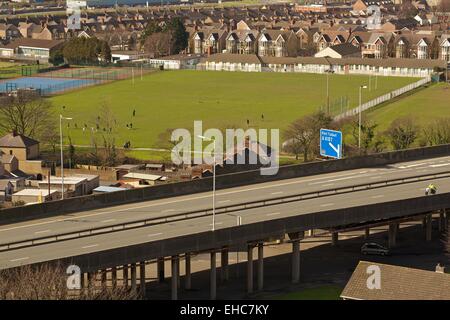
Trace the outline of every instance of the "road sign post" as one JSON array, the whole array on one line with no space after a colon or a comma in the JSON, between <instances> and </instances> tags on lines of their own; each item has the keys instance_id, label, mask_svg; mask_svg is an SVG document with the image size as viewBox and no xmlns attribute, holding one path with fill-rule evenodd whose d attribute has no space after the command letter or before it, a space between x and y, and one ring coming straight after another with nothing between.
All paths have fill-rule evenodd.
<instances>
[{"instance_id":1,"label":"road sign post","mask_svg":"<svg viewBox=\"0 0 450 320\"><path fill-rule=\"evenodd\" d=\"M325 157L329 157L333 158L338 159L342 158L342 132L333 130L325 129L320 129L320 155Z\"/></svg>"}]
</instances>

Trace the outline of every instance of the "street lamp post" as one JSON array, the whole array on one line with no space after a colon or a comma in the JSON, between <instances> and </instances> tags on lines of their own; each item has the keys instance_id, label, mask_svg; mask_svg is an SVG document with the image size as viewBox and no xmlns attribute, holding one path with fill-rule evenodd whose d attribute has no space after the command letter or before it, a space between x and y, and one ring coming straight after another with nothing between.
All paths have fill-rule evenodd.
<instances>
[{"instance_id":1,"label":"street lamp post","mask_svg":"<svg viewBox=\"0 0 450 320\"><path fill-rule=\"evenodd\" d=\"M62 190L62 194L61 199L64 199L64 172L63 153L63 144L62 125L62 120L72 120L72 118L63 117L60 113L60 149L61 167L61 176Z\"/></svg>"},{"instance_id":2,"label":"street lamp post","mask_svg":"<svg viewBox=\"0 0 450 320\"><path fill-rule=\"evenodd\" d=\"M203 140L209 141L213 141L213 185L212 204L212 231L215 231L215 200L216 180L216 143L215 139L212 139L204 136L198 135L199 138Z\"/></svg>"},{"instance_id":3,"label":"street lamp post","mask_svg":"<svg viewBox=\"0 0 450 320\"><path fill-rule=\"evenodd\" d=\"M329 75L332 73L334 73L334 71L330 69L329 69L325 70L325 71L327 75L327 90L326 88L327 92L327 113L329 116L330 112L330 104L329 87Z\"/></svg>"},{"instance_id":4,"label":"street lamp post","mask_svg":"<svg viewBox=\"0 0 450 320\"><path fill-rule=\"evenodd\" d=\"M361 148L361 123L362 105L362 89L366 89L368 87L365 85L361 85L359 88L359 112L358 129L358 145L359 151Z\"/></svg>"}]
</instances>

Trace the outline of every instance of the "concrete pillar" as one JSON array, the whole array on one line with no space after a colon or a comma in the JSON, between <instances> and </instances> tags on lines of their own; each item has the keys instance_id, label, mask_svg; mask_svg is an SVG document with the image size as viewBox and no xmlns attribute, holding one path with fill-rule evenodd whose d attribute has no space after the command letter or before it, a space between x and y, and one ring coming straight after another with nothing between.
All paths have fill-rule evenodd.
<instances>
[{"instance_id":1,"label":"concrete pillar","mask_svg":"<svg viewBox=\"0 0 450 320\"><path fill-rule=\"evenodd\" d=\"M144 299L145 298L146 288L145 282L146 278L146 274L145 270L146 264L145 266L145 261L141 261L139 265L140 266L139 271L140 269L140 294L142 299Z\"/></svg>"},{"instance_id":2,"label":"concrete pillar","mask_svg":"<svg viewBox=\"0 0 450 320\"><path fill-rule=\"evenodd\" d=\"M370 228L368 227L366 227L365 230L364 240L365 238L366 240L369 239L370 235Z\"/></svg>"},{"instance_id":3,"label":"concrete pillar","mask_svg":"<svg viewBox=\"0 0 450 320\"><path fill-rule=\"evenodd\" d=\"M332 232L331 237L332 235L331 239L332 237L331 241L332 239L332 246L337 246L338 244L338 232Z\"/></svg>"},{"instance_id":4,"label":"concrete pillar","mask_svg":"<svg viewBox=\"0 0 450 320\"><path fill-rule=\"evenodd\" d=\"M430 213L431 214L427 214L426 219L426 241L431 241L432 239L432 214Z\"/></svg>"},{"instance_id":5,"label":"concrete pillar","mask_svg":"<svg viewBox=\"0 0 450 320\"><path fill-rule=\"evenodd\" d=\"M171 269L172 273L171 282L171 299L173 300L177 300L178 298L178 289L179 265L178 266L179 260L179 256L175 255L171 257Z\"/></svg>"},{"instance_id":6,"label":"concrete pillar","mask_svg":"<svg viewBox=\"0 0 450 320\"><path fill-rule=\"evenodd\" d=\"M186 253L185 256L185 288L186 290L190 290L191 288L191 257L190 253Z\"/></svg>"},{"instance_id":7,"label":"concrete pillar","mask_svg":"<svg viewBox=\"0 0 450 320\"><path fill-rule=\"evenodd\" d=\"M295 283L299 283L300 277L300 239L297 238L292 240L292 283L297 284Z\"/></svg>"},{"instance_id":8,"label":"concrete pillar","mask_svg":"<svg viewBox=\"0 0 450 320\"><path fill-rule=\"evenodd\" d=\"M398 223L391 223L389 224L388 237L388 244L389 248L392 248L396 246L397 225L397 224Z\"/></svg>"},{"instance_id":9,"label":"concrete pillar","mask_svg":"<svg viewBox=\"0 0 450 320\"><path fill-rule=\"evenodd\" d=\"M449 227L449 211L448 213L447 209L445 209L443 210L444 214L444 231L447 231Z\"/></svg>"},{"instance_id":10,"label":"concrete pillar","mask_svg":"<svg viewBox=\"0 0 450 320\"><path fill-rule=\"evenodd\" d=\"M229 270L228 265L229 261L229 251L227 247L223 247L221 253L221 281L222 283L228 281L229 279Z\"/></svg>"},{"instance_id":11,"label":"concrete pillar","mask_svg":"<svg viewBox=\"0 0 450 320\"><path fill-rule=\"evenodd\" d=\"M107 271L108 270L104 269L102 270L101 271L101 285L103 290L107 288Z\"/></svg>"},{"instance_id":12,"label":"concrete pillar","mask_svg":"<svg viewBox=\"0 0 450 320\"><path fill-rule=\"evenodd\" d=\"M126 288L128 288L128 265L126 264L127 265L123 265L123 283L122 285Z\"/></svg>"},{"instance_id":13,"label":"concrete pillar","mask_svg":"<svg viewBox=\"0 0 450 320\"><path fill-rule=\"evenodd\" d=\"M249 293L249 294L253 292L253 245L249 244L247 250L247 293Z\"/></svg>"},{"instance_id":14,"label":"concrete pillar","mask_svg":"<svg viewBox=\"0 0 450 320\"><path fill-rule=\"evenodd\" d=\"M83 292L85 288L86 284L85 283L85 274L82 272L81 271L80 278L80 288L81 292Z\"/></svg>"},{"instance_id":15,"label":"concrete pillar","mask_svg":"<svg viewBox=\"0 0 450 320\"><path fill-rule=\"evenodd\" d=\"M157 274L158 282L162 283L163 281L164 283L165 275L165 270L164 257L160 258L158 258L157 263Z\"/></svg>"},{"instance_id":16,"label":"concrete pillar","mask_svg":"<svg viewBox=\"0 0 450 320\"><path fill-rule=\"evenodd\" d=\"M260 243L258 243L258 261L257 278L257 282L258 290L263 290L264 272L264 247L262 242Z\"/></svg>"},{"instance_id":17,"label":"concrete pillar","mask_svg":"<svg viewBox=\"0 0 450 320\"><path fill-rule=\"evenodd\" d=\"M314 229L310 229L308 233L309 237L314 237Z\"/></svg>"},{"instance_id":18,"label":"concrete pillar","mask_svg":"<svg viewBox=\"0 0 450 320\"><path fill-rule=\"evenodd\" d=\"M445 214L443 210L442 209L439 213L438 226L439 232L444 232L445 230Z\"/></svg>"},{"instance_id":19,"label":"concrete pillar","mask_svg":"<svg viewBox=\"0 0 450 320\"><path fill-rule=\"evenodd\" d=\"M136 293L137 287L137 278L136 267L136 263L132 263L131 266L131 289L133 293Z\"/></svg>"},{"instance_id":20,"label":"concrete pillar","mask_svg":"<svg viewBox=\"0 0 450 320\"><path fill-rule=\"evenodd\" d=\"M216 273L216 251L215 253L214 251L210 253L210 298L211 300L215 300L216 298Z\"/></svg>"},{"instance_id":21,"label":"concrete pillar","mask_svg":"<svg viewBox=\"0 0 450 320\"><path fill-rule=\"evenodd\" d=\"M117 288L117 269L114 265L114 268L113 266L111 270L111 274L112 288L113 290Z\"/></svg>"}]
</instances>

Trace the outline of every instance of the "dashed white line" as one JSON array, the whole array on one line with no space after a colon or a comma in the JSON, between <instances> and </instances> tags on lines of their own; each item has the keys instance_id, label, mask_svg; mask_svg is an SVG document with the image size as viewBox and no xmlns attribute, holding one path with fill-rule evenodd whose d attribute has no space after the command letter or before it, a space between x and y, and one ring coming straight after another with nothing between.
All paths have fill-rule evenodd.
<instances>
[{"instance_id":1,"label":"dashed white line","mask_svg":"<svg viewBox=\"0 0 450 320\"><path fill-rule=\"evenodd\" d=\"M15 262L29 259L29 257L22 257L24 258L19 258L10 260L10 262Z\"/></svg>"},{"instance_id":2,"label":"dashed white line","mask_svg":"<svg viewBox=\"0 0 450 320\"><path fill-rule=\"evenodd\" d=\"M272 216L279 215L282 213L280 212L272 212L274 213L269 213L265 215L267 216Z\"/></svg>"},{"instance_id":3,"label":"dashed white line","mask_svg":"<svg viewBox=\"0 0 450 320\"><path fill-rule=\"evenodd\" d=\"M175 209L168 209L161 211L161 213L165 213L175 211Z\"/></svg>"},{"instance_id":4,"label":"dashed white line","mask_svg":"<svg viewBox=\"0 0 450 320\"><path fill-rule=\"evenodd\" d=\"M375 195L370 198L374 198L373 199L384 197L384 195Z\"/></svg>"},{"instance_id":5,"label":"dashed white line","mask_svg":"<svg viewBox=\"0 0 450 320\"><path fill-rule=\"evenodd\" d=\"M322 185L323 187L330 186L334 185L334 183L327 183L329 184L324 184Z\"/></svg>"},{"instance_id":6,"label":"dashed white line","mask_svg":"<svg viewBox=\"0 0 450 320\"><path fill-rule=\"evenodd\" d=\"M51 231L50 229L46 229L48 230L36 231L35 234L38 234L47 233Z\"/></svg>"},{"instance_id":7,"label":"dashed white line","mask_svg":"<svg viewBox=\"0 0 450 320\"><path fill-rule=\"evenodd\" d=\"M219 225L223 224L223 222L215 222L215 225ZM211 224L208 225L212 226L212 222Z\"/></svg>"},{"instance_id":8,"label":"dashed white line","mask_svg":"<svg viewBox=\"0 0 450 320\"><path fill-rule=\"evenodd\" d=\"M82 249L86 249L98 246L98 244L95 244L91 245L83 246Z\"/></svg>"},{"instance_id":9,"label":"dashed white line","mask_svg":"<svg viewBox=\"0 0 450 320\"><path fill-rule=\"evenodd\" d=\"M101 221L103 223L112 222L117 220L115 219L109 219Z\"/></svg>"},{"instance_id":10,"label":"dashed white line","mask_svg":"<svg viewBox=\"0 0 450 320\"><path fill-rule=\"evenodd\" d=\"M334 205L334 203L327 203L325 204L321 204L320 207L326 207Z\"/></svg>"},{"instance_id":11,"label":"dashed white line","mask_svg":"<svg viewBox=\"0 0 450 320\"><path fill-rule=\"evenodd\" d=\"M280 194L284 193L281 191L277 191L279 192L273 192L270 194L274 195Z\"/></svg>"},{"instance_id":12,"label":"dashed white line","mask_svg":"<svg viewBox=\"0 0 450 320\"><path fill-rule=\"evenodd\" d=\"M160 232L161 233L149 234L148 237L154 237L164 234Z\"/></svg>"},{"instance_id":13,"label":"dashed white line","mask_svg":"<svg viewBox=\"0 0 450 320\"><path fill-rule=\"evenodd\" d=\"M220 200L222 201L218 201L218 203L224 203L232 201L230 200Z\"/></svg>"}]
</instances>

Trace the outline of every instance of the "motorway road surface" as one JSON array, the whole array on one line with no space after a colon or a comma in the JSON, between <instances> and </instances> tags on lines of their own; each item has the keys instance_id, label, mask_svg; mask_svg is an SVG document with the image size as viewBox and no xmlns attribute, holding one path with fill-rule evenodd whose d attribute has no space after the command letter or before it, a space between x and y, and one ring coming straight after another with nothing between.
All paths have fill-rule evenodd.
<instances>
[{"instance_id":1,"label":"motorway road surface","mask_svg":"<svg viewBox=\"0 0 450 320\"><path fill-rule=\"evenodd\" d=\"M69 232L101 227L150 218L162 217L179 213L201 209L212 209L212 192L204 192L195 194L115 206L99 209L67 214L59 216L0 226L0 245L13 242L55 235ZM220 190L216 192L216 206L221 207L250 201L274 198L308 192L323 190L406 177L445 172L450 172L450 156L418 161L399 163L381 167L351 170L276 181ZM421 186L426 187L425 181Z\"/></svg>"},{"instance_id":2,"label":"motorway road surface","mask_svg":"<svg viewBox=\"0 0 450 320\"><path fill-rule=\"evenodd\" d=\"M26 248L20 248L0 253L0 269L66 257L147 242L203 232L211 230L212 222L210 216L122 231L53 243L44 244ZM375 203L411 198L423 195L425 186L431 182L435 183L441 192L450 192L450 178L429 180L349 193L332 195L283 204L271 205L259 208L241 210L232 214L217 214L216 219L216 229L231 227L237 224L236 213L242 217L242 224L247 224L284 217ZM340 186L350 183L355 184L367 181L405 176L413 176L419 174L441 172L450 165L450 159L446 157L437 159L399 164L380 168L362 169L274 182L224 190L219 193L218 200L230 199L230 205L234 201L250 200L258 197L267 198L278 192L285 194L302 192L316 187L329 188L330 183ZM120 219L118 215L125 213L126 217L150 214L162 214L161 209L172 206L178 210L192 209L191 204L199 206L198 202L212 199L208 193L139 203L71 215L70 220L54 219L42 219L14 225L4 226L0 231L2 242L5 242L3 235L8 235L8 238L14 239L22 237L27 238L35 228L52 228L58 232L60 225L65 231L69 224L89 225L99 223L99 219Z\"/></svg>"}]
</instances>

